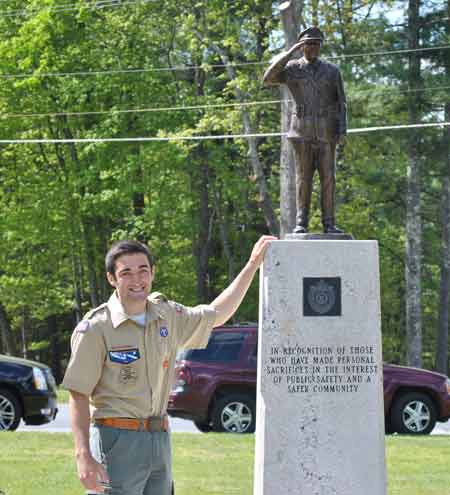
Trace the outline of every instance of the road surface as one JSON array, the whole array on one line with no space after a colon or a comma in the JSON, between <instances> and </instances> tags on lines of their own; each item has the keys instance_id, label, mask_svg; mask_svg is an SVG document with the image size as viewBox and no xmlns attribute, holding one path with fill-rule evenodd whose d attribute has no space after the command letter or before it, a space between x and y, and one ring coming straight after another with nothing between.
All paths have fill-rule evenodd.
<instances>
[{"instance_id":1,"label":"road surface","mask_svg":"<svg viewBox=\"0 0 450 495\"><path fill-rule=\"evenodd\" d=\"M49 424L38 426L27 426L22 422L17 431L42 431L55 433L62 432L66 433L70 431L70 426L68 406L67 404L59 404L59 411L55 420ZM200 433L200 432L191 421L177 418L170 418L171 432L194 433ZM446 435L450 435L450 420L445 423L438 423L431 434Z\"/></svg>"},{"instance_id":2,"label":"road surface","mask_svg":"<svg viewBox=\"0 0 450 495\"><path fill-rule=\"evenodd\" d=\"M42 431L56 433L65 433L70 432L70 424L69 413L67 404L60 404L58 413L55 421L44 425L36 426L27 426L22 422L17 431ZM201 433L195 426L192 421L175 418L170 418L171 432L196 433Z\"/></svg>"}]
</instances>

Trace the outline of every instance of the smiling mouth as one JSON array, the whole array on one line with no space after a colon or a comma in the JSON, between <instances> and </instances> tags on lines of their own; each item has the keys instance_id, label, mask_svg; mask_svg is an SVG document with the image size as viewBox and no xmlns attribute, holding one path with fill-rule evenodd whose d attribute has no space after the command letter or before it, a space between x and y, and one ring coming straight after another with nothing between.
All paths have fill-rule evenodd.
<instances>
[{"instance_id":1,"label":"smiling mouth","mask_svg":"<svg viewBox=\"0 0 450 495\"><path fill-rule=\"evenodd\" d=\"M133 294L138 294L146 292L144 291L146 290L142 287L138 288L131 288L130 287L129 292L135 293Z\"/></svg>"}]
</instances>

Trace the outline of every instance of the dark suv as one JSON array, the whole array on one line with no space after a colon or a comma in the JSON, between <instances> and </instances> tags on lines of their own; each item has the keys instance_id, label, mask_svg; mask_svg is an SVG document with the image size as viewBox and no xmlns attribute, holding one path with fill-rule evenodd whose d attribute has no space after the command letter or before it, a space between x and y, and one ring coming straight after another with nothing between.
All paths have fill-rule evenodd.
<instances>
[{"instance_id":1,"label":"dark suv","mask_svg":"<svg viewBox=\"0 0 450 495\"><path fill-rule=\"evenodd\" d=\"M16 430L22 418L28 425L38 425L50 422L56 417L57 409L56 387L54 378L49 367L40 363L24 359L0 355L0 430Z\"/></svg>"},{"instance_id":2,"label":"dark suv","mask_svg":"<svg viewBox=\"0 0 450 495\"><path fill-rule=\"evenodd\" d=\"M176 367L176 380L169 398L168 413L173 416L192 420L201 431L222 431L240 433L254 432L255 426L256 375L257 365L257 325L223 327L214 329L206 349L186 351L179 355ZM427 434L431 432L437 421L447 421L450 417L450 381L445 375L420 369L389 365L383 365L385 423L387 433Z\"/></svg>"}]
</instances>

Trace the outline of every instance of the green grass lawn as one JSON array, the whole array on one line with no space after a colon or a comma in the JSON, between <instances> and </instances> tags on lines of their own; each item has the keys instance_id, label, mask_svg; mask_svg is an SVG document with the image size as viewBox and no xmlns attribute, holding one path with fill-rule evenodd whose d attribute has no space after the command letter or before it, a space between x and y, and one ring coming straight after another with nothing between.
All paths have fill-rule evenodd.
<instances>
[{"instance_id":1,"label":"green grass lawn","mask_svg":"<svg viewBox=\"0 0 450 495\"><path fill-rule=\"evenodd\" d=\"M254 436L221 435L217 434L199 435L176 433L172 435L174 463L174 477L176 485L176 495L252 495ZM72 435L68 434L5 432L0 434L0 491L7 495L83 495L83 490L77 479L73 457ZM450 438L443 436L430 436L419 438L393 436L387 438L388 495L450 495Z\"/></svg>"},{"instance_id":2,"label":"green grass lawn","mask_svg":"<svg viewBox=\"0 0 450 495\"><path fill-rule=\"evenodd\" d=\"M60 387L58 387L57 390L57 402L60 404L64 403L68 403L69 399L69 392L66 390Z\"/></svg>"}]
</instances>

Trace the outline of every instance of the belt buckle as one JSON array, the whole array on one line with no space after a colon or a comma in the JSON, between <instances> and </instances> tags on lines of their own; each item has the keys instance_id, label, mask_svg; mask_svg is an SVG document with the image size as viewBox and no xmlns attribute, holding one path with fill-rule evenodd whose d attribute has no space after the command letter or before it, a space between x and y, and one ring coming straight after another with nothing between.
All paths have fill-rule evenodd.
<instances>
[{"instance_id":1,"label":"belt buckle","mask_svg":"<svg viewBox=\"0 0 450 495\"><path fill-rule=\"evenodd\" d=\"M159 417L149 417L148 420L148 431L153 433L160 432L163 430L163 419Z\"/></svg>"},{"instance_id":2,"label":"belt buckle","mask_svg":"<svg viewBox=\"0 0 450 495\"><path fill-rule=\"evenodd\" d=\"M148 419L139 419L139 427L138 431L141 432L148 431L149 427L149 423L148 423L146 428L146 421L148 421Z\"/></svg>"},{"instance_id":3,"label":"belt buckle","mask_svg":"<svg viewBox=\"0 0 450 495\"><path fill-rule=\"evenodd\" d=\"M158 423L160 422L159 419L155 418L149 418L149 425L148 431L154 433L161 431L161 425Z\"/></svg>"}]
</instances>

